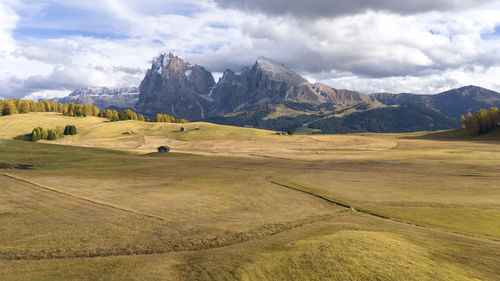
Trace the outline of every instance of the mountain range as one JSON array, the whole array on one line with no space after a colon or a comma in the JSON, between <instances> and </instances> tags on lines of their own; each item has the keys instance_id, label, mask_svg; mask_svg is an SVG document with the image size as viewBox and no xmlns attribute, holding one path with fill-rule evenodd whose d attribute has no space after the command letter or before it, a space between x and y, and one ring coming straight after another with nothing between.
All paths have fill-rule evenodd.
<instances>
[{"instance_id":1,"label":"mountain range","mask_svg":"<svg viewBox=\"0 0 500 281\"><path fill-rule=\"evenodd\" d=\"M335 89L321 83L311 83L283 65L265 57L258 58L254 64L243 69L239 73L227 69L217 83L205 66L192 65L171 53L164 53L154 59L138 89L121 89L86 89L73 92L69 97L59 100L59 102L75 101L96 105L102 108L113 106L120 108L132 108L150 117L159 112L191 120L203 120L222 124L237 125L250 125L267 129L284 130L298 130L311 133L370 132L403 132L421 130L434 130L455 128L459 126L460 115L495 106L500 106L500 93L475 86L468 86L432 95L420 95L408 93L397 94L387 93L364 94L356 91Z\"/></svg>"},{"instance_id":2,"label":"mountain range","mask_svg":"<svg viewBox=\"0 0 500 281\"><path fill-rule=\"evenodd\" d=\"M94 105L102 109L114 107L121 108L134 108L139 98L139 91L137 87L125 88L103 87L87 87L85 88L77 89L70 93L67 97L55 98L52 100L61 103L72 103Z\"/></svg>"}]
</instances>

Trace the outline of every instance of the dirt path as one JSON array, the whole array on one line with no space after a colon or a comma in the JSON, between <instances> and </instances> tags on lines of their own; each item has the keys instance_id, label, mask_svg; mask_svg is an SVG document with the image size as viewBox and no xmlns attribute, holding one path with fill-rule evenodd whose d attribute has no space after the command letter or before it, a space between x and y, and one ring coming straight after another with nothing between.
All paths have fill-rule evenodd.
<instances>
[{"instance_id":1,"label":"dirt path","mask_svg":"<svg viewBox=\"0 0 500 281\"><path fill-rule=\"evenodd\" d=\"M218 236L205 239L192 240L187 237L185 239L173 240L165 244L158 247L133 249L113 249L108 252L89 252L84 249L74 252L70 252L62 256L52 256L48 255L51 251L34 252L29 254L29 256L24 256L21 254L16 254L16 260L62 259L79 257L86 258L116 256L143 255L161 254L175 252L190 251L199 251L230 246L254 240L258 240L313 223L329 221L340 216L355 215L355 212L340 212L335 214L316 216L312 216L285 222L276 222L272 224L265 224L249 230L245 232L236 232L229 235ZM164 218L127 209L63 192L14 175L6 173L0 173L1 176L27 184L32 188L49 192L55 193L60 196L66 197L109 208L162 221L162 224L169 221Z\"/></svg>"},{"instance_id":2,"label":"dirt path","mask_svg":"<svg viewBox=\"0 0 500 281\"><path fill-rule=\"evenodd\" d=\"M293 186L289 184L285 184L275 180L269 176L265 178L269 182L276 185L290 189L310 195L335 205L350 209L354 211L362 213L379 218L392 221L392 222L399 223L407 224L415 227L419 227L436 231L449 234L457 235L462 237L466 237L472 239L482 240L494 243L500 243L500 239L491 238L469 235L463 233L441 229L425 225L418 224L389 217L385 215L374 212L363 208L355 207L350 203L323 196L312 191Z\"/></svg>"},{"instance_id":3,"label":"dirt path","mask_svg":"<svg viewBox=\"0 0 500 281\"><path fill-rule=\"evenodd\" d=\"M102 206L129 213L136 215L144 216L150 218L162 221L163 222L169 222L167 219L157 216L149 214L138 212L120 207L116 206L106 203L100 202L82 197L77 196L69 193L64 192L48 187L39 184L29 180L21 178L20 177L5 173L2 173L2 175L11 179L26 183L31 186L36 188L51 192L56 193L62 196L71 197L71 198Z\"/></svg>"}]
</instances>

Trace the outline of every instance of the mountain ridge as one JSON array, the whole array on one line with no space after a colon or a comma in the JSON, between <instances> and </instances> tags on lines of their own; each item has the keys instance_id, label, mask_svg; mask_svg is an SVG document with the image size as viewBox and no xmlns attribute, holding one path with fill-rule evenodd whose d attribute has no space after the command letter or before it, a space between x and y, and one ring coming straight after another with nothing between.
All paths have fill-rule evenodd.
<instances>
[{"instance_id":1,"label":"mountain ridge","mask_svg":"<svg viewBox=\"0 0 500 281\"><path fill-rule=\"evenodd\" d=\"M398 123L388 115L393 114L402 115L401 111L392 107L399 107L411 109L415 118L431 119L435 121L422 125L427 129L459 126L460 115L495 106L500 106L500 93L483 88L471 85L431 95L420 95L408 93L377 93L367 94L346 89L337 89L321 83L311 83L284 65L265 57L259 57L253 65L244 68L238 73L227 68L216 83L212 73L202 66L194 65L171 53L164 53L154 58L140 85L137 103L132 106L127 106L152 117L155 113L166 113L175 117L193 120L203 120L233 125L249 125L260 126L267 129L292 129L304 120L304 126L314 123L313 116L337 124L341 124L338 119L350 115L377 109L376 114L360 114L366 118L384 118L389 122ZM425 110L419 107L407 107L412 104L421 104L430 110ZM366 124L374 123L358 119L355 120ZM394 129L391 125L378 127ZM331 128L327 131L342 131ZM442 115L435 116L434 111ZM406 131L407 126L400 131Z\"/></svg>"}]
</instances>

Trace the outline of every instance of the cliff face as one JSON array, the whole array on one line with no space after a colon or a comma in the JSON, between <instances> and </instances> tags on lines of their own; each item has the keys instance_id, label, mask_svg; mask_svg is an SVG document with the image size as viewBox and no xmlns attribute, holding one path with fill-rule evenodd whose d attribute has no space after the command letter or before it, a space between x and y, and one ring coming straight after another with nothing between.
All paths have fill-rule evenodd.
<instances>
[{"instance_id":1,"label":"cliff face","mask_svg":"<svg viewBox=\"0 0 500 281\"><path fill-rule=\"evenodd\" d=\"M212 107L212 103L208 95L209 91L215 86L215 82L211 73L206 70L202 67L197 65L193 66L170 53L168 54L163 54L154 59L151 69L148 70L139 88L140 95L136 107L136 109L142 112L152 114L162 112L178 117L193 120L202 119L206 117L206 112L210 111Z\"/></svg>"},{"instance_id":2,"label":"cliff face","mask_svg":"<svg viewBox=\"0 0 500 281\"><path fill-rule=\"evenodd\" d=\"M140 86L140 96L136 107L139 111L151 114L161 112L188 119L195 120L222 114L265 104L276 104L286 101L313 103L319 103L328 102L332 99L318 93L313 89L313 85L303 78L281 65L269 59L260 57L253 66L243 70L241 74L237 74L230 70L225 71L219 82L215 84L212 74L199 65L192 66L171 53L162 55L154 59L151 69L147 71L146 75Z\"/></svg>"},{"instance_id":3,"label":"cliff face","mask_svg":"<svg viewBox=\"0 0 500 281\"><path fill-rule=\"evenodd\" d=\"M216 103L217 114L220 114L237 111L243 109L266 104L277 104L286 101L291 101L313 103L319 103L324 102L324 98L312 90L312 86L308 81L281 65L269 59L261 57L257 61L252 67L244 69L241 74L238 75L229 70L225 72L211 95Z\"/></svg>"}]
</instances>

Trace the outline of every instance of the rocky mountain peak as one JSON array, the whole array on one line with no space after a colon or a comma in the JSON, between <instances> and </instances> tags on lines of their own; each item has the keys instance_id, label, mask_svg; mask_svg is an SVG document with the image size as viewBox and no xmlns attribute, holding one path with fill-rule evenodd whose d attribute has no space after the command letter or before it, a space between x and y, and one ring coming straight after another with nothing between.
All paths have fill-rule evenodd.
<instances>
[{"instance_id":1,"label":"rocky mountain peak","mask_svg":"<svg viewBox=\"0 0 500 281\"><path fill-rule=\"evenodd\" d=\"M280 82L292 82L293 84L302 85L308 84L308 81L303 78L292 71L283 65L271 59L260 56L257 60L254 66L254 69L261 71L266 75L270 76L271 79Z\"/></svg>"},{"instance_id":2,"label":"rocky mountain peak","mask_svg":"<svg viewBox=\"0 0 500 281\"><path fill-rule=\"evenodd\" d=\"M201 119L205 117L205 113L208 109L210 101L207 97L215 85L213 75L203 67L198 65L193 66L188 62L171 53L164 53L153 59L152 67L147 72L139 88L140 92L139 99L136 108L141 111L150 114L159 112L193 120Z\"/></svg>"}]
</instances>

